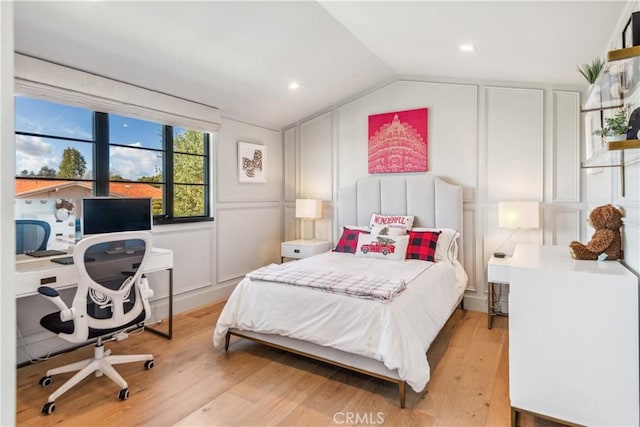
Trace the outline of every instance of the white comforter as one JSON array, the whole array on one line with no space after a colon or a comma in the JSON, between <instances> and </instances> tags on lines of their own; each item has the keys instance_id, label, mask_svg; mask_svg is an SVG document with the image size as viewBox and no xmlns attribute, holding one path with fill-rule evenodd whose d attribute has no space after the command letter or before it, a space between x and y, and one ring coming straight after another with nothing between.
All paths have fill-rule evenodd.
<instances>
[{"instance_id":1,"label":"white comforter","mask_svg":"<svg viewBox=\"0 0 640 427\"><path fill-rule=\"evenodd\" d=\"M245 278L238 284L222 311L213 335L214 347L222 346L229 328L286 336L345 351L381 361L389 370L397 370L399 377L404 380L417 392L422 390L430 378L429 366L426 357L426 351L454 309L467 284L467 275L459 263L442 262L432 263L416 260L394 261L355 257L351 254L328 252L316 256L288 263L293 268L298 265L316 269L323 268L333 271L391 279L404 279L408 288L392 301L387 303L335 294L291 285Z\"/></svg>"}]
</instances>

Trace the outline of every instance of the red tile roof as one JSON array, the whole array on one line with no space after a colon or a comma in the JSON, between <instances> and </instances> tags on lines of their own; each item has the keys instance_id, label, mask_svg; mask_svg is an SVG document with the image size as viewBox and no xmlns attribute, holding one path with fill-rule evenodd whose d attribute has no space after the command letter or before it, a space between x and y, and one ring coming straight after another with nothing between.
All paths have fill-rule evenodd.
<instances>
[{"instance_id":1,"label":"red tile roof","mask_svg":"<svg viewBox=\"0 0 640 427\"><path fill-rule=\"evenodd\" d=\"M88 189L92 189L92 183L83 181L52 180L46 179L15 179L15 192L17 197L25 197L62 188L74 186L79 186ZM154 199L162 199L162 189L145 183L127 182L112 182L110 185L110 195L122 197L148 197Z\"/></svg>"}]
</instances>

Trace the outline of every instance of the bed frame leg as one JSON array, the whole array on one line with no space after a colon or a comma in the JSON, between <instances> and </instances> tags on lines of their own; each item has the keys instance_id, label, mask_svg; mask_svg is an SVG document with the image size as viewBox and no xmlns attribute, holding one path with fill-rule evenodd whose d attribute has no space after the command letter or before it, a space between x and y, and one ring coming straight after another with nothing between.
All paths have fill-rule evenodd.
<instances>
[{"instance_id":1,"label":"bed frame leg","mask_svg":"<svg viewBox=\"0 0 640 427\"><path fill-rule=\"evenodd\" d=\"M401 408L405 408L406 387L406 383L407 382L403 381L398 383L399 389L400 406Z\"/></svg>"},{"instance_id":2,"label":"bed frame leg","mask_svg":"<svg viewBox=\"0 0 640 427\"><path fill-rule=\"evenodd\" d=\"M511 408L511 427L519 427L520 418L520 414L518 410L516 408L512 407Z\"/></svg>"},{"instance_id":3,"label":"bed frame leg","mask_svg":"<svg viewBox=\"0 0 640 427\"><path fill-rule=\"evenodd\" d=\"M231 334L229 330L226 334L225 339L225 351L228 351L230 340L230 338Z\"/></svg>"}]
</instances>

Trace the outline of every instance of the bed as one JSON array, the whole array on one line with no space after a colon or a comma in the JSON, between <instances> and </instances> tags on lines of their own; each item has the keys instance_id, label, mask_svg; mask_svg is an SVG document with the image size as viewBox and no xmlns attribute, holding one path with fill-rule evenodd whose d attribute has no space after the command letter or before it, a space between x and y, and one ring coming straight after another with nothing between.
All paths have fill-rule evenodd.
<instances>
[{"instance_id":1,"label":"bed","mask_svg":"<svg viewBox=\"0 0 640 427\"><path fill-rule=\"evenodd\" d=\"M468 277L461 266L463 234L462 187L447 183L435 175L427 173L422 175L396 176L371 176L359 179L353 187L342 189L339 194L338 219L341 228L358 229L369 225L373 214L412 215L414 230L448 230L449 238L438 237L437 262L409 259L390 260L367 256L333 251L285 264L268 266L250 273L238 284L221 313L213 334L214 346L229 349L231 336L237 336L393 382L398 384L400 405L404 408L406 384L418 393L423 390L430 378L426 351L448 319L462 300ZM396 286L391 292L372 295L353 294L354 286L339 286L343 277L345 283L370 278L383 282L383 286ZM328 289L311 289L318 273L326 278L335 277ZM295 285L274 281L287 280L291 275L296 277Z\"/></svg>"}]
</instances>

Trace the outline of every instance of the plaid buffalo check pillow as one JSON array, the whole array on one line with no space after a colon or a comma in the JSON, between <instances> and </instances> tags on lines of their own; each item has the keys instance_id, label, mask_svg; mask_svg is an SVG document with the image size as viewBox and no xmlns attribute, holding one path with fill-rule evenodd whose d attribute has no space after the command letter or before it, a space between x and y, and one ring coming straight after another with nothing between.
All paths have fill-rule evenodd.
<instances>
[{"instance_id":1,"label":"plaid buffalo check pillow","mask_svg":"<svg viewBox=\"0 0 640 427\"><path fill-rule=\"evenodd\" d=\"M357 248L358 240L358 234L363 233L369 234L369 232L359 229L351 229L343 226L343 232L336 247L335 246L334 252L355 253Z\"/></svg>"},{"instance_id":2,"label":"plaid buffalo check pillow","mask_svg":"<svg viewBox=\"0 0 640 427\"><path fill-rule=\"evenodd\" d=\"M409 242L406 254L406 259L416 259L433 262L436 250L437 242L441 231L429 231L423 232L409 231Z\"/></svg>"}]
</instances>

